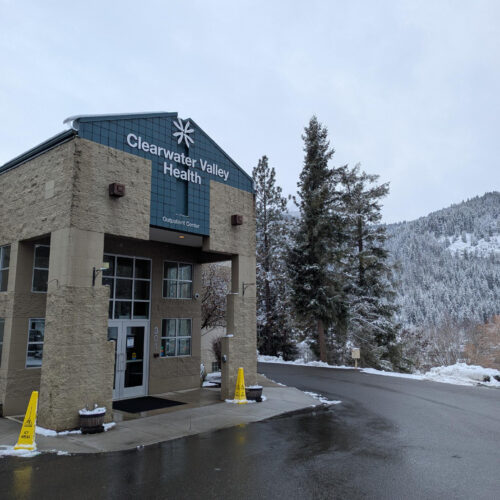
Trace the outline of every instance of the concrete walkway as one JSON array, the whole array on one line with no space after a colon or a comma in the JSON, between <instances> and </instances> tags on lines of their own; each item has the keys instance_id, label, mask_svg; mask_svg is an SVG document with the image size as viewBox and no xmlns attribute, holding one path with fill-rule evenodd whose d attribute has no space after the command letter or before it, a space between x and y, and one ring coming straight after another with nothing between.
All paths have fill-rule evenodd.
<instances>
[{"instance_id":1,"label":"concrete walkway","mask_svg":"<svg viewBox=\"0 0 500 500\"><path fill-rule=\"evenodd\" d=\"M51 437L37 435L36 439L38 451L55 451L73 453L89 453L119 451L153 444L187 436L262 420L286 413L318 405L318 401L294 388L279 386L266 379L259 382L264 386L265 402L240 405L218 401L219 390L209 388L197 389L191 395L189 391L167 395L171 399L187 399L187 404L161 411L150 412L143 418L115 411L115 420L119 420L113 428L106 432L92 435L73 434ZM15 445L22 425L18 422L7 418L0 418L0 445Z\"/></svg>"}]
</instances>

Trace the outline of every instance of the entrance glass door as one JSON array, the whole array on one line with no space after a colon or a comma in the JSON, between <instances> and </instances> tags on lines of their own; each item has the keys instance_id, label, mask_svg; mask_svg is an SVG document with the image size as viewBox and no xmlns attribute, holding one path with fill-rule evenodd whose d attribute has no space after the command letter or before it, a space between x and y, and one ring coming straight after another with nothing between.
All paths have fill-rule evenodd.
<instances>
[{"instance_id":1,"label":"entrance glass door","mask_svg":"<svg viewBox=\"0 0 500 500\"><path fill-rule=\"evenodd\" d=\"M148 339L149 324L147 321L133 320L111 320L108 325L108 340L115 340L115 372L113 390L113 399L121 399L140 396L147 394L148 354L149 350Z\"/></svg>"}]
</instances>

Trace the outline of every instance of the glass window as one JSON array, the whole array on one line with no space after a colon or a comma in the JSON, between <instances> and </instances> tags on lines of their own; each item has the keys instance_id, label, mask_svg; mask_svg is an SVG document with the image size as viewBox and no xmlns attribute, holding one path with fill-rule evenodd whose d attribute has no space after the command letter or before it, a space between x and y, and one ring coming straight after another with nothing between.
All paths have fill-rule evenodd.
<instances>
[{"instance_id":1,"label":"glass window","mask_svg":"<svg viewBox=\"0 0 500 500\"><path fill-rule=\"evenodd\" d=\"M133 276L133 258L117 257L117 270L116 275L120 277L128 277L132 278Z\"/></svg>"},{"instance_id":2,"label":"glass window","mask_svg":"<svg viewBox=\"0 0 500 500\"><path fill-rule=\"evenodd\" d=\"M10 245L0 247L0 292L4 292L7 291L8 279L9 274L10 256Z\"/></svg>"},{"instance_id":3,"label":"glass window","mask_svg":"<svg viewBox=\"0 0 500 500\"><path fill-rule=\"evenodd\" d=\"M123 257L106 254L103 261L109 264L109 269L103 271L102 284L110 287L110 296L109 319L149 319L150 310L151 260L129 257Z\"/></svg>"},{"instance_id":4,"label":"glass window","mask_svg":"<svg viewBox=\"0 0 500 500\"><path fill-rule=\"evenodd\" d=\"M33 292L47 292L48 275L49 263L50 247L46 245L35 245L34 258L32 289Z\"/></svg>"},{"instance_id":5,"label":"glass window","mask_svg":"<svg viewBox=\"0 0 500 500\"><path fill-rule=\"evenodd\" d=\"M191 319L186 319L170 318L168 319L163 319L162 322L161 350L160 357L191 356L192 324Z\"/></svg>"},{"instance_id":6,"label":"glass window","mask_svg":"<svg viewBox=\"0 0 500 500\"><path fill-rule=\"evenodd\" d=\"M164 261L163 298L173 298L188 299L192 298L192 280L193 266L189 264Z\"/></svg>"},{"instance_id":7,"label":"glass window","mask_svg":"<svg viewBox=\"0 0 500 500\"><path fill-rule=\"evenodd\" d=\"M42 360L44 337L45 319L29 319L28 341L26 363L26 367L40 367L42 364Z\"/></svg>"},{"instance_id":8,"label":"glass window","mask_svg":"<svg viewBox=\"0 0 500 500\"><path fill-rule=\"evenodd\" d=\"M1 367L2 351L3 346L4 328L4 319L1 319L0 317L0 365Z\"/></svg>"}]
</instances>

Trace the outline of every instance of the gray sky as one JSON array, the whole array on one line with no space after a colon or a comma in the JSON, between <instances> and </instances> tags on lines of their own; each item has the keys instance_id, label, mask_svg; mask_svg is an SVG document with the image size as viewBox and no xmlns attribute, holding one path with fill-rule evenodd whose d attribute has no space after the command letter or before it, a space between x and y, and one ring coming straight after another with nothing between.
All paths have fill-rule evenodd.
<instances>
[{"instance_id":1,"label":"gray sky","mask_svg":"<svg viewBox=\"0 0 500 500\"><path fill-rule=\"evenodd\" d=\"M385 221L409 220L473 196L500 189L498 154L500 122L500 3L496 1L305 1L99 1L87 0L83 2L0 0L0 165L63 129L62 120L70 115L149 111L178 111L181 117L191 117L248 172L265 153L277 171L278 181L286 193L294 193L303 160L301 133L313 113L328 127L336 164L360 162L365 170L392 184L383 212Z\"/></svg>"}]
</instances>

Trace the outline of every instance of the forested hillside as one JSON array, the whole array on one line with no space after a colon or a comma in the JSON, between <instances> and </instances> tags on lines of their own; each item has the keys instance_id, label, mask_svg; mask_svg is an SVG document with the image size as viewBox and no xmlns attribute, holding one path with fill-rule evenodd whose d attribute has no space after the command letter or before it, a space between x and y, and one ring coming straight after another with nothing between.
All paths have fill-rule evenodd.
<instances>
[{"instance_id":1,"label":"forested hillside","mask_svg":"<svg viewBox=\"0 0 500 500\"><path fill-rule=\"evenodd\" d=\"M395 275L397 282L397 302L400 306L399 319L405 328L436 327L446 324L460 325L484 322L500 312L500 192L493 192L438 211L414 221L387 225L388 238L386 245L396 266Z\"/></svg>"}]
</instances>

